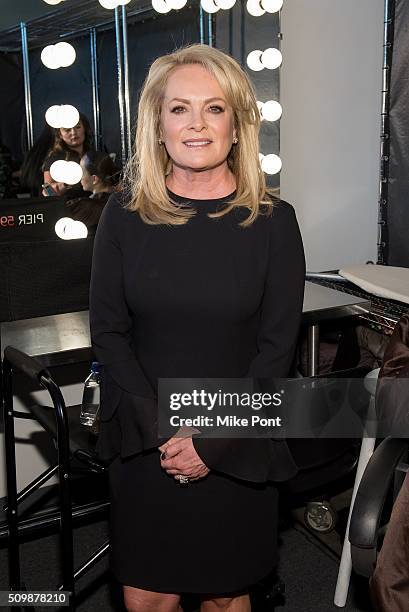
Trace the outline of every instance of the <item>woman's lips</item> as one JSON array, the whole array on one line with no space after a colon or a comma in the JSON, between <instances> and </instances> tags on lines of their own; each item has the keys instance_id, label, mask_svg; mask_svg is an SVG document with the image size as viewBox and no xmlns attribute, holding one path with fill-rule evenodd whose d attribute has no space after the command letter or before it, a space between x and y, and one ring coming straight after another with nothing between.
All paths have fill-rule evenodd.
<instances>
[{"instance_id":1,"label":"woman's lips","mask_svg":"<svg viewBox=\"0 0 409 612\"><path fill-rule=\"evenodd\" d=\"M211 141L205 140L201 141L197 140L199 141L186 141L184 142L185 146L186 146L193 149L194 148L203 148L211 144Z\"/></svg>"}]
</instances>

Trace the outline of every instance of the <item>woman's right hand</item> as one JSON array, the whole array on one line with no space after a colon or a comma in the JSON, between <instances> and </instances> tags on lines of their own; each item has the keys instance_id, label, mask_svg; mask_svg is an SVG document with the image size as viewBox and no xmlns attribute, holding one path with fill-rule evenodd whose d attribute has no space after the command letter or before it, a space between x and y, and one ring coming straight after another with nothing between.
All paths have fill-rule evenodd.
<instances>
[{"instance_id":1,"label":"woman's right hand","mask_svg":"<svg viewBox=\"0 0 409 612\"><path fill-rule=\"evenodd\" d=\"M206 477L210 470L203 462L197 453L194 447L191 436L187 436L180 437L174 436L159 448L161 452L161 457L160 462L163 469L177 480L179 479L180 475L187 476L191 482Z\"/></svg>"},{"instance_id":2,"label":"woman's right hand","mask_svg":"<svg viewBox=\"0 0 409 612\"><path fill-rule=\"evenodd\" d=\"M67 189L65 183L53 182L46 184L51 187L55 193L55 195L62 195ZM49 197L50 195L44 188L42 192L42 193L44 197Z\"/></svg>"}]
</instances>

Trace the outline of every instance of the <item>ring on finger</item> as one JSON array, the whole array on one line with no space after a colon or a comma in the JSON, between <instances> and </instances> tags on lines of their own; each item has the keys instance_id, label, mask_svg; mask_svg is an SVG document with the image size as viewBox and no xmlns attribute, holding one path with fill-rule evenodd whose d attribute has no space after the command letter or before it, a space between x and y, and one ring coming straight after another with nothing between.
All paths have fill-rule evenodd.
<instances>
[{"instance_id":1,"label":"ring on finger","mask_svg":"<svg viewBox=\"0 0 409 612\"><path fill-rule=\"evenodd\" d=\"M189 483L189 478L186 476L180 474L175 476L175 479L177 479L181 485L185 485Z\"/></svg>"}]
</instances>

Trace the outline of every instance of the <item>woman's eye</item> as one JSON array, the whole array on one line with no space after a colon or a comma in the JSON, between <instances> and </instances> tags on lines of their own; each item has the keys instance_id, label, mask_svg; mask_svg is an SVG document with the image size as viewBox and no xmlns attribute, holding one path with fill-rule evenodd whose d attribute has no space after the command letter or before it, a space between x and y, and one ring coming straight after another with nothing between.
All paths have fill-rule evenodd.
<instances>
[{"instance_id":1,"label":"woman's eye","mask_svg":"<svg viewBox=\"0 0 409 612\"><path fill-rule=\"evenodd\" d=\"M174 113L179 113L184 110L184 107L180 106L176 106L178 107L175 107L170 111Z\"/></svg>"},{"instance_id":2,"label":"woman's eye","mask_svg":"<svg viewBox=\"0 0 409 612\"><path fill-rule=\"evenodd\" d=\"M214 105L210 107L210 110L217 113L225 111L224 110L224 108L220 106L216 105Z\"/></svg>"}]
</instances>

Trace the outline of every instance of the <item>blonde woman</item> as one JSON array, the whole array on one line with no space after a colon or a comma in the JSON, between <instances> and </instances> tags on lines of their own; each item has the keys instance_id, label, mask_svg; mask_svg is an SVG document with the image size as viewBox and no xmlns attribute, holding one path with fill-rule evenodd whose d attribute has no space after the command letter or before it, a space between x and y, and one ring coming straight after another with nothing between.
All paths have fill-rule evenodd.
<instances>
[{"instance_id":1,"label":"blonde woman","mask_svg":"<svg viewBox=\"0 0 409 612\"><path fill-rule=\"evenodd\" d=\"M104 365L102 423L98 449L102 457L110 461L112 562L113 573L123 586L126 609L133 612L177 612L183 592L200 594L202 612L250 610L248 588L269 573L276 564L277 493L273 483L295 474L296 468L285 443L264 439L208 439L197 435L160 440L157 436L157 384L159 378L221 377L225 378L287 376L292 361L301 315L305 270L303 248L294 212L289 203L274 201L267 192L258 154L259 114L252 85L237 62L221 51L202 45L192 45L155 60L150 69L140 97L134 157L128 167L128 187L123 196L113 195L102 214L96 237L90 299L91 332L96 357Z\"/></svg>"}]
</instances>

